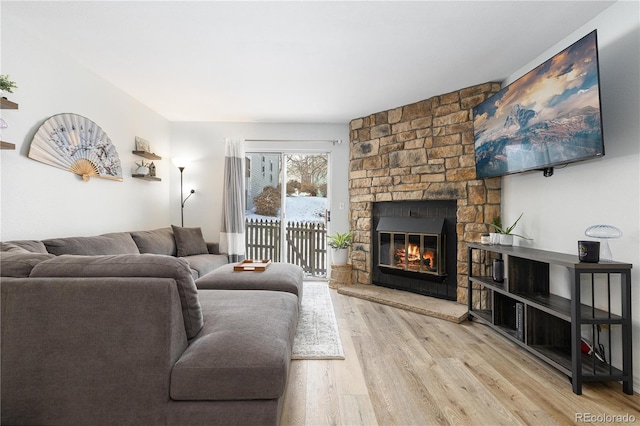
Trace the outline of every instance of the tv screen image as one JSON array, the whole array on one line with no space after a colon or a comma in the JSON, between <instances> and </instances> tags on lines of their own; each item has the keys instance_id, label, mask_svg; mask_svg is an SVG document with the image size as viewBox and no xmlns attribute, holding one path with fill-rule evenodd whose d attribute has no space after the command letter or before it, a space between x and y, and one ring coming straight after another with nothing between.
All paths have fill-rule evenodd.
<instances>
[{"instance_id":1,"label":"tv screen image","mask_svg":"<svg viewBox=\"0 0 640 426\"><path fill-rule=\"evenodd\" d=\"M545 176L551 175L555 166L605 155L601 119L597 35L594 31L534 69L483 102L473 109L474 134L477 178L486 178L533 170L545 170Z\"/></svg>"}]
</instances>

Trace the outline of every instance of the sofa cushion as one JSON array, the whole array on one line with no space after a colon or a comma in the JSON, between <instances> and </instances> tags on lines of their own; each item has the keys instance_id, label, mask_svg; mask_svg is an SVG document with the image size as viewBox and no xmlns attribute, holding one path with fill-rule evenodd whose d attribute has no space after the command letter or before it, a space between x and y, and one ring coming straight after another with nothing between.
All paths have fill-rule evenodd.
<instances>
[{"instance_id":1,"label":"sofa cushion","mask_svg":"<svg viewBox=\"0 0 640 426\"><path fill-rule=\"evenodd\" d=\"M159 254L171 256L176 256L177 252L175 239L171 228L168 227L164 228L146 231L138 231L130 233L141 254L142 253Z\"/></svg>"},{"instance_id":2,"label":"sofa cushion","mask_svg":"<svg viewBox=\"0 0 640 426\"><path fill-rule=\"evenodd\" d=\"M212 271L213 271L222 266L228 264L228 258L226 255L212 254L201 254L197 255L193 255L184 257L182 258L187 261L191 269L196 272L196 279L205 275Z\"/></svg>"},{"instance_id":3,"label":"sofa cushion","mask_svg":"<svg viewBox=\"0 0 640 426\"><path fill-rule=\"evenodd\" d=\"M13 251L0 252L0 276L5 277L9 277L24 278L29 277L32 270L38 263L53 258L55 255L48 254Z\"/></svg>"},{"instance_id":4,"label":"sofa cushion","mask_svg":"<svg viewBox=\"0 0 640 426\"><path fill-rule=\"evenodd\" d=\"M199 332L203 325L203 318L197 290L186 261L178 258L161 255L145 254L131 255L81 256L69 255L64 255L42 262L35 266L31 272L30 277L143 277L172 278L176 280L178 292L180 296L183 318L186 333L188 338L192 338Z\"/></svg>"},{"instance_id":5,"label":"sofa cushion","mask_svg":"<svg viewBox=\"0 0 640 426\"><path fill-rule=\"evenodd\" d=\"M208 249L200 227L190 228L179 227L172 225L173 232L177 248L177 256L180 257L202 254L208 254Z\"/></svg>"},{"instance_id":6,"label":"sofa cushion","mask_svg":"<svg viewBox=\"0 0 640 426\"><path fill-rule=\"evenodd\" d=\"M200 292L205 325L199 335L193 340L173 368L171 378L171 399L176 400L244 400L281 398L285 390L298 316L297 298L292 294L284 292L233 290L210 290Z\"/></svg>"},{"instance_id":7,"label":"sofa cushion","mask_svg":"<svg viewBox=\"0 0 640 426\"><path fill-rule=\"evenodd\" d=\"M2 243L2 247L0 247L0 251L17 251L16 248L17 247L24 250L28 252L35 253L48 254L47 249L42 241L32 240L16 240L14 241L10 241L6 243Z\"/></svg>"},{"instance_id":8,"label":"sofa cushion","mask_svg":"<svg viewBox=\"0 0 640 426\"><path fill-rule=\"evenodd\" d=\"M75 237L59 238L42 240L48 252L57 255L63 255L67 254L74 255L105 255L128 254L140 254L138 249L129 232L121 232L117 233L110 233L97 236L87 237Z\"/></svg>"}]
</instances>

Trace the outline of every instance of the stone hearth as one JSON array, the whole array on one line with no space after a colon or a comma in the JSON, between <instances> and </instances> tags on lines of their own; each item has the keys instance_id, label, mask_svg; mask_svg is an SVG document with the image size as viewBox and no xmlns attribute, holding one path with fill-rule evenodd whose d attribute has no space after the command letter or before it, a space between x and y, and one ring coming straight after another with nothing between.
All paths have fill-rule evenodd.
<instances>
[{"instance_id":1,"label":"stone hearth","mask_svg":"<svg viewBox=\"0 0 640 426\"><path fill-rule=\"evenodd\" d=\"M487 223L500 214L501 178L476 179L472 113L473 107L500 90L500 83L486 83L350 121L350 164L349 175L350 227L354 234L354 244L350 253L350 260L353 266L353 283L366 285L372 283L372 221L373 202L412 200L455 200L457 204L457 302L467 304L467 275L468 265L466 243L479 241L481 233L490 232Z\"/></svg>"}]
</instances>

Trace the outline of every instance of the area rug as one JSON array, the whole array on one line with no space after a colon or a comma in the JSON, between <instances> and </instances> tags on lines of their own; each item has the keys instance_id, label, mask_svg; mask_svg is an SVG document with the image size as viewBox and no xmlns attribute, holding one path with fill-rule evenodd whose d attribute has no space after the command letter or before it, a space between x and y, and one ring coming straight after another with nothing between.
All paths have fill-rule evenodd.
<instances>
[{"instance_id":1,"label":"area rug","mask_svg":"<svg viewBox=\"0 0 640 426\"><path fill-rule=\"evenodd\" d=\"M294 341L292 359L344 359L344 354L328 285L326 282L305 282L303 290L299 320Z\"/></svg>"}]
</instances>

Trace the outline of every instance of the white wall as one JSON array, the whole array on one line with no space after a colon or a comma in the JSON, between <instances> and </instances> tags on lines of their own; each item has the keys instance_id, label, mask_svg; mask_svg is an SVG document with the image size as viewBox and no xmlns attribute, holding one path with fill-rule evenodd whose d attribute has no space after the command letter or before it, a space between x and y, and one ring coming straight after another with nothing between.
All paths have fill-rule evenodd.
<instances>
[{"instance_id":1,"label":"white wall","mask_svg":"<svg viewBox=\"0 0 640 426\"><path fill-rule=\"evenodd\" d=\"M510 77L506 83L513 81L596 28L598 33L605 156L601 159L570 165L565 168L556 168L554 176L544 178L541 171L503 177L503 216L509 224L524 212L516 232L532 237L532 242L519 240L519 244L547 250L577 254L577 240L586 238L583 233L588 226L599 224L615 225L625 233L621 239L611 241L610 245L614 260L633 264L632 283L634 376L635 390L640 390L640 158L640 4L636 2L617 2L589 23L536 58Z\"/></svg>"},{"instance_id":2,"label":"white wall","mask_svg":"<svg viewBox=\"0 0 640 426\"><path fill-rule=\"evenodd\" d=\"M132 155L135 135L150 141L152 150L165 158L169 156L169 122L100 78L44 40L27 33L21 25L5 13L2 17L1 40L1 71L17 82L18 88L7 97L19 104L19 110L1 110L2 116L10 126L1 133L2 139L16 144L16 151L0 150L1 171L0 240L23 239L87 235L116 231L151 229L169 225L169 160L156 161L158 175L163 182L151 182L131 178L132 165L143 158ZM95 122L107 133L118 152L123 170L123 182L94 178L87 182L72 173L27 158L31 140L39 126L50 116L64 112L79 114Z\"/></svg>"},{"instance_id":3,"label":"white wall","mask_svg":"<svg viewBox=\"0 0 640 426\"><path fill-rule=\"evenodd\" d=\"M221 203L223 185L225 138L257 140L342 140L342 144L336 144L320 142L295 143L291 142L246 142L245 151L272 150L276 149L291 150L319 149L330 153L332 162L331 187L332 221L329 228L334 231L344 232L348 230L348 182L349 130L348 124L221 123L187 122L173 122L171 126L171 158L187 158L192 160L190 166L184 170L184 187L185 195L192 187L197 192L185 203L184 222L185 227L200 226L206 239L210 241L219 241L222 208ZM171 202L171 219L174 224L180 224L180 195L179 172L176 166L172 169ZM345 210L338 210L339 202L344 202Z\"/></svg>"}]
</instances>

